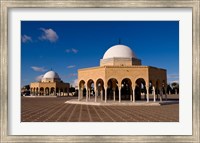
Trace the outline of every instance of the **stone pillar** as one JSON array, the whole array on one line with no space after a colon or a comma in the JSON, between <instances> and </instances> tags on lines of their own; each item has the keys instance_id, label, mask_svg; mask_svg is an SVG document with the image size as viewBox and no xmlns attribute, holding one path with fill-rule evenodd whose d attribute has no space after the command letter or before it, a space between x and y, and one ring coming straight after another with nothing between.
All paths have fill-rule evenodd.
<instances>
[{"instance_id":1,"label":"stone pillar","mask_svg":"<svg viewBox=\"0 0 200 143\"><path fill-rule=\"evenodd\" d=\"M86 87L86 102L88 102L88 91Z\"/></svg>"},{"instance_id":2,"label":"stone pillar","mask_svg":"<svg viewBox=\"0 0 200 143\"><path fill-rule=\"evenodd\" d=\"M156 102L156 98L155 91L155 87L153 85L153 94L154 102Z\"/></svg>"},{"instance_id":3,"label":"stone pillar","mask_svg":"<svg viewBox=\"0 0 200 143\"><path fill-rule=\"evenodd\" d=\"M46 89L44 87L44 96L46 96Z\"/></svg>"},{"instance_id":4,"label":"stone pillar","mask_svg":"<svg viewBox=\"0 0 200 143\"><path fill-rule=\"evenodd\" d=\"M103 89L101 89L101 101L103 101Z\"/></svg>"},{"instance_id":5,"label":"stone pillar","mask_svg":"<svg viewBox=\"0 0 200 143\"><path fill-rule=\"evenodd\" d=\"M82 89L80 89L80 101L82 98Z\"/></svg>"},{"instance_id":6,"label":"stone pillar","mask_svg":"<svg viewBox=\"0 0 200 143\"><path fill-rule=\"evenodd\" d=\"M165 88L165 99L167 102L167 88Z\"/></svg>"},{"instance_id":7,"label":"stone pillar","mask_svg":"<svg viewBox=\"0 0 200 143\"><path fill-rule=\"evenodd\" d=\"M147 93L147 102L149 102L149 87L148 86L146 87Z\"/></svg>"},{"instance_id":8,"label":"stone pillar","mask_svg":"<svg viewBox=\"0 0 200 143\"><path fill-rule=\"evenodd\" d=\"M163 92L161 87L160 94L160 100L162 103L162 98Z\"/></svg>"},{"instance_id":9,"label":"stone pillar","mask_svg":"<svg viewBox=\"0 0 200 143\"><path fill-rule=\"evenodd\" d=\"M104 87L105 91L105 102L107 102L107 87Z\"/></svg>"},{"instance_id":10,"label":"stone pillar","mask_svg":"<svg viewBox=\"0 0 200 143\"><path fill-rule=\"evenodd\" d=\"M130 94L130 101L132 101L132 97L133 97L131 93Z\"/></svg>"},{"instance_id":11,"label":"stone pillar","mask_svg":"<svg viewBox=\"0 0 200 143\"><path fill-rule=\"evenodd\" d=\"M91 95L90 91L90 87L88 90L88 95L90 101L90 93Z\"/></svg>"},{"instance_id":12,"label":"stone pillar","mask_svg":"<svg viewBox=\"0 0 200 143\"><path fill-rule=\"evenodd\" d=\"M60 96L60 88L58 91L58 95Z\"/></svg>"},{"instance_id":13,"label":"stone pillar","mask_svg":"<svg viewBox=\"0 0 200 143\"><path fill-rule=\"evenodd\" d=\"M95 102L97 102L97 97L98 91L95 87L94 89L95 93Z\"/></svg>"},{"instance_id":14,"label":"stone pillar","mask_svg":"<svg viewBox=\"0 0 200 143\"><path fill-rule=\"evenodd\" d=\"M115 102L115 89L113 89L113 99Z\"/></svg>"},{"instance_id":15,"label":"stone pillar","mask_svg":"<svg viewBox=\"0 0 200 143\"><path fill-rule=\"evenodd\" d=\"M119 88L119 102L121 102L121 87L117 87Z\"/></svg>"},{"instance_id":16,"label":"stone pillar","mask_svg":"<svg viewBox=\"0 0 200 143\"><path fill-rule=\"evenodd\" d=\"M83 99L83 89L81 89L81 99Z\"/></svg>"},{"instance_id":17,"label":"stone pillar","mask_svg":"<svg viewBox=\"0 0 200 143\"><path fill-rule=\"evenodd\" d=\"M135 102L135 87L132 87L133 95L133 100L131 101Z\"/></svg>"},{"instance_id":18,"label":"stone pillar","mask_svg":"<svg viewBox=\"0 0 200 143\"><path fill-rule=\"evenodd\" d=\"M61 90L59 88L59 96L61 96Z\"/></svg>"},{"instance_id":19,"label":"stone pillar","mask_svg":"<svg viewBox=\"0 0 200 143\"><path fill-rule=\"evenodd\" d=\"M81 89L78 89L78 101L80 101L81 97Z\"/></svg>"}]
</instances>

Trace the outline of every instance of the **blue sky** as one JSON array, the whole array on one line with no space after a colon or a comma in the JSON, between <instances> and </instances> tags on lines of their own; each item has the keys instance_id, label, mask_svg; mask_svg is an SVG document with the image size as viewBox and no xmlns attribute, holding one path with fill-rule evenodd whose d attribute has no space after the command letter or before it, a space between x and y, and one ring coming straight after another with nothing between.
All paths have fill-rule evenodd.
<instances>
[{"instance_id":1,"label":"blue sky","mask_svg":"<svg viewBox=\"0 0 200 143\"><path fill-rule=\"evenodd\" d=\"M39 76L52 69L57 72L64 82L74 83L77 78L77 69L98 66L100 61L107 49L114 45L118 44L120 38L122 44L129 46L134 52L138 58L142 60L143 65L159 67L167 70L168 83L174 81L179 81L179 21L22 21L21 24L21 86L28 84L37 80Z\"/></svg>"}]
</instances>

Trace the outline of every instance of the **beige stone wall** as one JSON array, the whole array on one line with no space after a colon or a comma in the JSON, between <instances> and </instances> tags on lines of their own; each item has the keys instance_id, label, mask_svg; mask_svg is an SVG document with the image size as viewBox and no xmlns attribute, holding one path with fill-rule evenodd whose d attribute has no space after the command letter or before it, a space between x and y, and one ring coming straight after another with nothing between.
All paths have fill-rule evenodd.
<instances>
[{"instance_id":1,"label":"beige stone wall","mask_svg":"<svg viewBox=\"0 0 200 143\"><path fill-rule=\"evenodd\" d=\"M146 66L133 66L129 67L113 66L106 66L104 67L100 67L84 69L78 71L78 82L79 84L81 80L85 81L86 85L91 78L96 84L96 81L100 78L104 81L104 85L107 85L108 80L112 78L114 78L119 82L117 83L121 83L123 79L128 78L131 80L133 86L135 85L135 81L140 78L143 78L147 84L149 82L148 73L148 67Z\"/></svg>"},{"instance_id":2,"label":"beige stone wall","mask_svg":"<svg viewBox=\"0 0 200 143\"><path fill-rule=\"evenodd\" d=\"M54 82L35 82L30 84L30 88L42 88L40 87L47 88L69 88L70 84L69 86L69 83Z\"/></svg>"},{"instance_id":3,"label":"beige stone wall","mask_svg":"<svg viewBox=\"0 0 200 143\"><path fill-rule=\"evenodd\" d=\"M55 77L55 79L49 78L44 78L43 77L42 82L60 82L60 79L56 79Z\"/></svg>"},{"instance_id":4,"label":"beige stone wall","mask_svg":"<svg viewBox=\"0 0 200 143\"><path fill-rule=\"evenodd\" d=\"M149 86L149 82L152 81L154 86L157 80L159 81L159 85L161 88L162 84L163 79L167 84L166 70L152 67L144 66L103 66L101 67L90 68L78 70L78 83L83 80L86 84L85 84L86 86L88 82L91 78L95 84L97 80L101 78L104 82L104 85L107 86L108 80L112 78L114 78L119 82L117 83L121 83L123 79L127 78L131 80L132 86L135 86L135 83L137 79L141 78L145 80L146 86Z\"/></svg>"},{"instance_id":5,"label":"beige stone wall","mask_svg":"<svg viewBox=\"0 0 200 143\"><path fill-rule=\"evenodd\" d=\"M147 84L148 80L148 67L144 66L133 66L129 67L107 67L106 74L106 79L105 77L106 81L107 81L112 78L116 78L119 84L120 83L121 83L123 79L127 78L131 80L133 86L134 86L137 79L142 78L144 79Z\"/></svg>"},{"instance_id":6,"label":"beige stone wall","mask_svg":"<svg viewBox=\"0 0 200 143\"><path fill-rule=\"evenodd\" d=\"M100 62L100 66L128 66L137 65L141 65L141 61L139 59L131 58L112 58L108 59L101 59Z\"/></svg>"},{"instance_id":7,"label":"beige stone wall","mask_svg":"<svg viewBox=\"0 0 200 143\"><path fill-rule=\"evenodd\" d=\"M42 87L45 88L53 88L51 87L55 88L56 86L56 84L52 82L48 83L49 82L35 82L37 83L32 83L30 84L30 88L35 88L33 87L38 88L36 87L40 88Z\"/></svg>"},{"instance_id":8,"label":"beige stone wall","mask_svg":"<svg viewBox=\"0 0 200 143\"><path fill-rule=\"evenodd\" d=\"M102 59L100 62L100 66L131 66L132 64L132 59L126 59L128 58L120 59L110 58L112 59Z\"/></svg>"},{"instance_id":9,"label":"beige stone wall","mask_svg":"<svg viewBox=\"0 0 200 143\"><path fill-rule=\"evenodd\" d=\"M167 73L165 69L162 69L153 67L149 67L149 78L153 83L153 85L155 85L157 80L159 81L159 86L163 86L162 85L163 80L165 83L165 87L167 83Z\"/></svg>"},{"instance_id":10,"label":"beige stone wall","mask_svg":"<svg viewBox=\"0 0 200 143\"><path fill-rule=\"evenodd\" d=\"M60 95L60 96L64 96L68 95L69 91L69 87L70 87L69 83L55 82L33 82L35 83L30 83L31 94L32 92L33 94L38 93L35 95L46 95L46 93L49 95L56 95L55 93L54 92L56 92L56 88L57 90L58 88L57 95ZM52 91L51 88L54 88L53 92L53 93L49 93ZM40 89L43 88L43 90ZM61 92L63 93L60 93Z\"/></svg>"},{"instance_id":11,"label":"beige stone wall","mask_svg":"<svg viewBox=\"0 0 200 143\"><path fill-rule=\"evenodd\" d=\"M39 82L33 82L31 83L30 84L30 88L39 87Z\"/></svg>"},{"instance_id":12,"label":"beige stone wall","mask_svg":"<svg viewBox=\"0 0 200 143\"><path fill-rule=\"evenodd\" d=\"M99 79L105 80L105 67L93 67L95 68L90 68L82 69L78 70L78 83L82 80L86 82L86 83L91 79L95 82Z\"/></svg>"}]
</instances>

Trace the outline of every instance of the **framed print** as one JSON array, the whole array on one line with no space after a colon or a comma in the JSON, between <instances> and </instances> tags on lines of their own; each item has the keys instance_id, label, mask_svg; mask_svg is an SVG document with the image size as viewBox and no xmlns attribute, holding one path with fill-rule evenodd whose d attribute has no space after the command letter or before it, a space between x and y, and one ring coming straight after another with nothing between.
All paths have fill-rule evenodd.
<instances>
[{"instance_id":1,"label":"framed print","mask_svg":"<svg viewBox=\"0 0 200 143\"><path fill-rule=\"evenodd\" d=\"M22 1L18 0L8 1L1 0L1 7L1 96L1 142L142 142L199 142L199 33L199 1L117 1Z\"/></svg>"}]
</instances>

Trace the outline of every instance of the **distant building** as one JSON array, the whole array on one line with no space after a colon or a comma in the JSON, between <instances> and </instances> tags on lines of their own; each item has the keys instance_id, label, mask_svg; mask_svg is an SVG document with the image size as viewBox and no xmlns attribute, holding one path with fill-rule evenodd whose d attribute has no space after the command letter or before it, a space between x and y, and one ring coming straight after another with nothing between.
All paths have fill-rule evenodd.
<instances>
[{"instance_id":1,"label":"distant building","mask_svg":"<svg viewBox=\"0 0 200 143\"><path fill-rule=\"evenodd\" d=\"M155 94L162 94L165 90L167 86L167 77L166 70L160 68L148 66L144 66L141 64L141 60L137 58L133 51L127 46L119 44L111 47L105 53L103 57L100 61L100 67L95 67L87 68L78 70L78 88L79 92L78 99L79 101L84 99L84 100L88 101L93 98L95 102L102 101L106 102L109 100L121 102L122 100L126 100L133 101L141 100L141 96L144 95L148 103L149 101L149 94L152 94L155 102Z\"/></svg>"},{"instance_id":2,"label":"distant building","mask_svg":"<svg viewBox=\"0 0 200 143\"><path fill-rule=\"evenodd\" d=\"M69 83L65 83L61 80L59 76L56 72L51 70L44 74L44 75L41 80L42 81L36 82L34 82L30 83L30 89L31 95L38 96L65 96L69 95L69 87L70 87Z\"/></svg>"}]
</instances>

